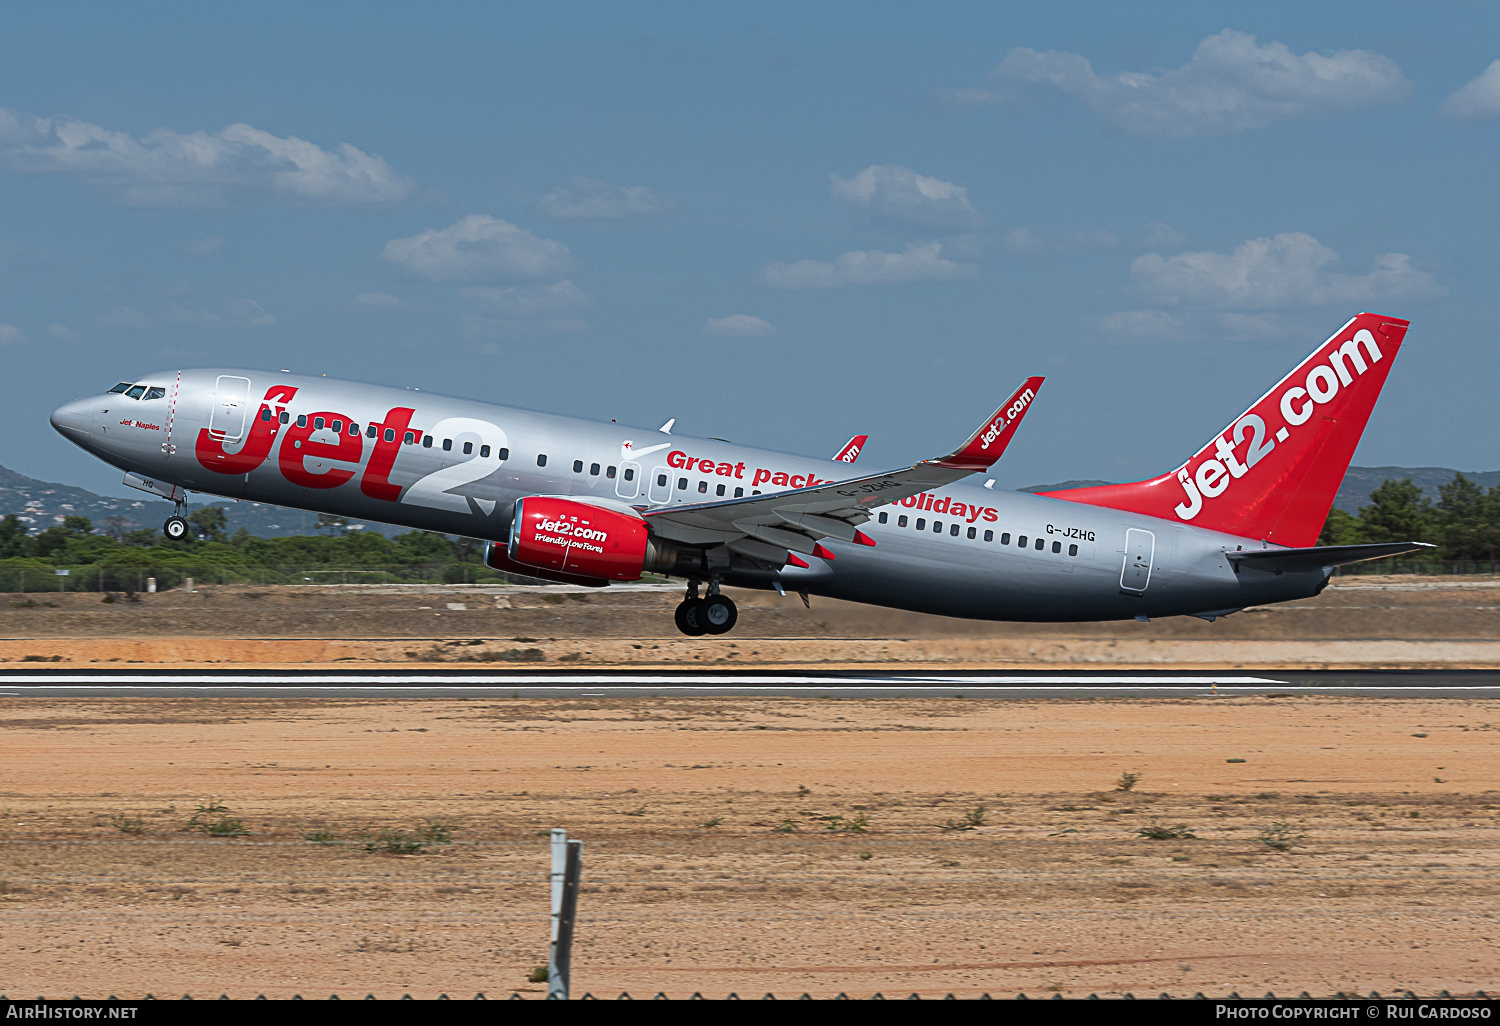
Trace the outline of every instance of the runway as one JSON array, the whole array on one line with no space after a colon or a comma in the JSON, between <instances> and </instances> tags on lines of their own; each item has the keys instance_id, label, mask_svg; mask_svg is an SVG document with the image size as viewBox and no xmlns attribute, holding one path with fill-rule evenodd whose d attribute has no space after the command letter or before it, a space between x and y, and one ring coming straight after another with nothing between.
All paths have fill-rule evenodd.
<instances>
[{"instance_id":1,"label":"runway","mask_svg":"<svg viewBox=\"0 0 1500 1026\"><path fill-rule=\"evenodd\" d=\"M1041 700L1317 695L1395 698L1500 698L1500 671L1300 671L1254 674L1237 671L1147 672L1089 671L997 673L967 671L903 673L740 671L730 673L696 670L642 672L625 670L571 671L473 669L405 671L377 670L330 673L325 671L163 670L124 668L115 670L0 669L0 697L188 697L571 698L713 697L942 698Z\"/></svg>"}]
</instances>

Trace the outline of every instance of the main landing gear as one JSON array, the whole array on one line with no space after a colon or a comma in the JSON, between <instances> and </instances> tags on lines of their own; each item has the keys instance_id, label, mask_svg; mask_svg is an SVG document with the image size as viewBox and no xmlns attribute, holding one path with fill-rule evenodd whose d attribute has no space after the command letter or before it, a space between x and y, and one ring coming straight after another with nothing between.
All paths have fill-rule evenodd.
<instances>
[{"instance_id":1,"label":"main landing gear","mask_svg":"<svg viewBox=\"0 0 1500 1026\"><path fill-rule=\"evenodd\" d=\"M686 596L675 612L675 621L679 630L687 636L718 635L728 633L737 623L737 607L730 598L719 593L719 586L716 581L710 583L707 597L698 597L698 582L689 583Z\"/></svg>"},{"instance_id":2,"label":"main landing gear","mask_svg":"<svg viewBox=\"0 0 1500 1026\"><path fill-rule=\"evenodd\" d=\"M188 535L190 528L189 522L182 515L182 505L177 503L174 507L174 514L166 520L163 526L163 533L169 539L174 541L182 539Z\"/></svg>"}]
</instances>

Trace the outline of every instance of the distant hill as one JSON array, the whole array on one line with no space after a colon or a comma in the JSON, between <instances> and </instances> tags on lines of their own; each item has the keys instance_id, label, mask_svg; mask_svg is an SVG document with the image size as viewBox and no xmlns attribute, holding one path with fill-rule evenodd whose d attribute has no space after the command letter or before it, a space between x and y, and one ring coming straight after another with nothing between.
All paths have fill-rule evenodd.
<instances>
[{"instance_id":1,"label":"distant hill","mask_svg":"<svg viewBox=\"0 0 1500 1026\"><path fill-rule=\"evenodd\" d=\"M34 532L61 523L65 515L87 516L98 530L110 528L110 519L117 517L122 530L158 529L172 512L172 503L149 498L143 491L139 499L104 497L77 487L39 481L0 467L0 516L15 514ZM189 504L190 511L210 504L225 508L230 535L243 526L253 535L267 537L316 534L317 514L266 504L246 501L219 500ZM350 521L351 528L393 536L411 529L365 521Z\"/></svg>"},{"instance_id":2,"label":"distant hill","mask_svg":"<svg viewBox=\"0 0 1500 1026\"><path fill-rule=\"evenodd\" d=\"M1438 487L1450 483L1458 472L1450 468L1430 467L1409 468L1397 467L1366 467L1350 466L1334 500L1334 506L1352 514L1358 514L1360 508L1370 503L1370 493L1388 479L1399 480L1409 478L1421 489L1424 495L1435 502L1439 497ZM1056 484L1029 486L1017 490L1030 493L1088 487L1112 482L1090 481L1069 481ZM1463 472L1466 478L1486 488L1500 485L1500 471L1483 472Z\"/></svg>"}]
</instances>

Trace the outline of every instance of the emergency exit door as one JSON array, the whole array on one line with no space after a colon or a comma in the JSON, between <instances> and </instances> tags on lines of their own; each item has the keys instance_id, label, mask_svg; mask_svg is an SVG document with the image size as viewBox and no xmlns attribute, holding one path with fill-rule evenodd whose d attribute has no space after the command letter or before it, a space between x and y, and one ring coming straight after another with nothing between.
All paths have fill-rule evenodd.
<instances>
[{"instance_id":1,"label":"emergency exit door","mask_svg":"<svg viewBox=\"0 0 1500 1026\"><path fill-rule=\"evenodd\" d=\"M1153 532L1139 529L1129 529L1127 533L1125 554L1120 586L1122 590L1142 594L1148 586L1154 552L1155 537Z\"/></svg>"}]
</instances>

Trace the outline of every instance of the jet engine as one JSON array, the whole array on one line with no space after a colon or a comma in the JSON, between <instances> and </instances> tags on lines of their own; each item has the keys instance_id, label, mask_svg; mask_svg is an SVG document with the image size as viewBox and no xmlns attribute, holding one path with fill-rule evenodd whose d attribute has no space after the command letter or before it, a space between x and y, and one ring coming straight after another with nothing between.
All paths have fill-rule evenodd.
<instances>
[{"instance_id":1,"label":"jet engine","mask_svg":"<svg viewBox=\"0 0 1500 1026\"><path fill-rule=\"evenodd\" d=\"M703 552L650 536L644 519L635 514L558 497L532 496L516 501L508 544L502 553L497 545L489 547L485 561L493 567L553 579L566 579L580 583L638 580L645 570L673 575L690 572L703 566Z\"/></svg>"}]
</instances>

